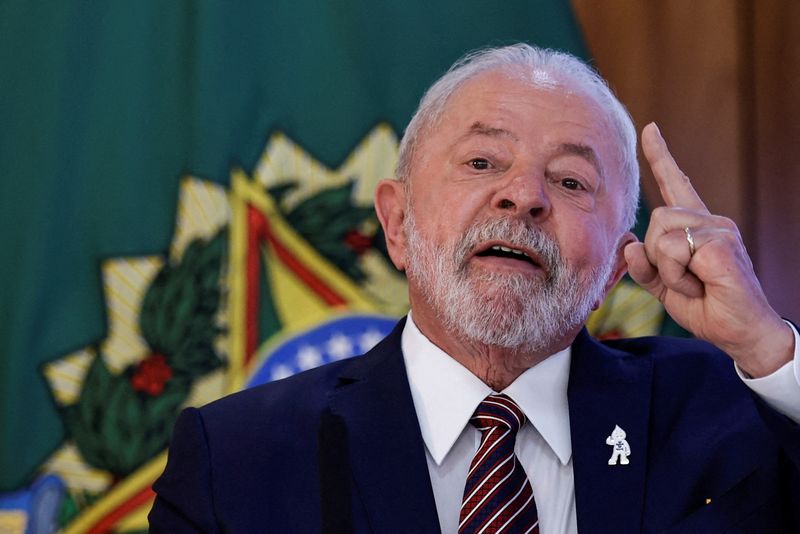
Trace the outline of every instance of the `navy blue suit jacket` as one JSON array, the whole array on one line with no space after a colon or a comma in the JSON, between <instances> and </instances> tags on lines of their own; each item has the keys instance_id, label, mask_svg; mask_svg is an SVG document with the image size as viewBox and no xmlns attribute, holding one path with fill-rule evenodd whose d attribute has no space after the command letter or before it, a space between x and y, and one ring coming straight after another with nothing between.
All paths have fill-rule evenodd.
<instances>
[{"instance_id":1,"label":"navy blue suit jacket","mask_svg":"<svg viewBox=\"0 0 800 534\"><path fill-rule=\"evenodd\" d=\"M153 487L158 495L150 517L152 532L335 532L426 533L439 531L436 509L426 464L425 453L400 349L401 322L392 334L364 356L339 362L233 395L199 409L186 409L177 422L165 472ZM734 374L731 360L703 341L648 338L599 343L583 331L573 344L568 394L578 527L581 533L684 532L800 532L800 427L760 404ZM607 465L611 450L604 441L616 424L625 430L632 449L629 466Z\"/></svg>"}]
</instances>

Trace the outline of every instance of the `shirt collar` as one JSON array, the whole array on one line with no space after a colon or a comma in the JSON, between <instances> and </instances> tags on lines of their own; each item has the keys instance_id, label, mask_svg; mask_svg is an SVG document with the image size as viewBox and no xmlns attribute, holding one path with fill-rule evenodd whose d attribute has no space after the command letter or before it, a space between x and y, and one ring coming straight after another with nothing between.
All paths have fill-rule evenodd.
<instances>
[{"instance_id":1,"label":"shirt collar","mask_svg":"<svg viewBox=\"0 0 800 534\"><path fill-rule=\"evenodd\" d=\"M415 324L410 312L400 341L415 407L423 439L434 461L439 465L453 446L480 402L492 392L491 388L425 337ZM568 347L527 370L503 391L518 404L526 416L564 465L571 459L571 448L567 389L572 349Z\"/></svg>"}]
</instances>

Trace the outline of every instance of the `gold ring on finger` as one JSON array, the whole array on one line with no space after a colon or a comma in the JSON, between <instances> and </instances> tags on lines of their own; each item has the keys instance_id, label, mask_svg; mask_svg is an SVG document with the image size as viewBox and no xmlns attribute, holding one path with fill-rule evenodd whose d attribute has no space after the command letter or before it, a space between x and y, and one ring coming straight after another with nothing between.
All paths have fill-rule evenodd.
<instances>
[{"instance_id":1,"label":"gold ring on finger","mask_svg":"<svg viewBox=\"0 0 800 534\"><path fill-rule=\"evenodd\" d=\"M686 239L689 247L690 257L694 255L696 251L695 242L691 231L688 226L683 228L686 235Z\"/></svg>"}]
</instances>

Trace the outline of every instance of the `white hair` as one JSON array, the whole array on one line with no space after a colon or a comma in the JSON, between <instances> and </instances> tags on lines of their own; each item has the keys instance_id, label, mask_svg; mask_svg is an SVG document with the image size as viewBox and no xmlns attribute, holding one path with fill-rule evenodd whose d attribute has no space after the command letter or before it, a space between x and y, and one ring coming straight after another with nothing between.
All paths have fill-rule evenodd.
<instances>
[{"instance_id":1,"label":"white hair","mask_svg":"<svg viewBox=\"0 0 800 534\"><path fill-rule=\"evenodd\" d=\"M576 92L596 103L618 135L620 167L625 183L621 224L623 231L631 228L635 222L639 196L639 169L636 150L637 144L637 133L631 117L624 106L616 97L604 79L593 69L573 55L555 50L539 48L524 43L520 43L504 47L482 49L467 54L459 60L427 90L406 129L400 144L396 177L408 185L415 154L425 134L437 125L450 98L468 81L480 74L490 71L502 71L514 76L520 76L534 86L550 88L567 86L570 91Z\"/></svg>"}]
</instances>

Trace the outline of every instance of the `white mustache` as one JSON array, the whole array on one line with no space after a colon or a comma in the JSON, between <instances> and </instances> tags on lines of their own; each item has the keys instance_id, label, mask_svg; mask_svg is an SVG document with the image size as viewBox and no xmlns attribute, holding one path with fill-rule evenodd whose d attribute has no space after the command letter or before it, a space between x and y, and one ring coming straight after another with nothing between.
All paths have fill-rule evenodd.
<instances>
[{"instance_id":1,"label":"white mustache","mask_svg":"<svg viewBox=\"0 0 800 534\"><path fill-rule=\"evenodd\" d=\"M560 275L564 265L562 256L556 240L538 227L527 225L521 221L507 217L498 219L477 222L470 226L456 244L454 251L454 261L460 271L465 270L467 257L482 243L492 240L499 240L504 241L515 247L533 251L548 274L548 278L554 278Z\"/></svg>"}]
</instances>

